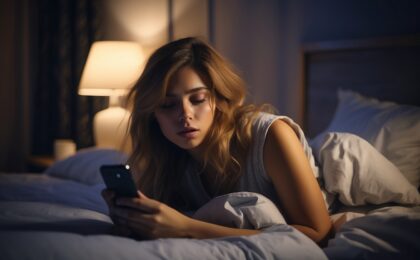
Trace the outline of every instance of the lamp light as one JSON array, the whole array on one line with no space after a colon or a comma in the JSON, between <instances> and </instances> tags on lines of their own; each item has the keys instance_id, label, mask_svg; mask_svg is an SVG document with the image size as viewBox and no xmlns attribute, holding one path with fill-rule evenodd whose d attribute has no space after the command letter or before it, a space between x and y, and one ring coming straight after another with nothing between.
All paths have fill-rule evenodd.
<instances>
[{"instance_id":1,"label":"lamp light","mask_svg":"<svg viewBox=\"0 0 420 260\"><path fill-rule=\"evenodd\" d=\"M93 130L95 143L97 147L115 148L120 149L126 144L125 142L126 131L130 114L127 110L121 107L121 99L137 81L142 71L143 67L144 55L141 47L137 42L117 41L97 41L92 44L82 74L78 90L79 95L98 96L110 96L109 108L98 112L94 117Z\"/></svg>"}]
</instances>

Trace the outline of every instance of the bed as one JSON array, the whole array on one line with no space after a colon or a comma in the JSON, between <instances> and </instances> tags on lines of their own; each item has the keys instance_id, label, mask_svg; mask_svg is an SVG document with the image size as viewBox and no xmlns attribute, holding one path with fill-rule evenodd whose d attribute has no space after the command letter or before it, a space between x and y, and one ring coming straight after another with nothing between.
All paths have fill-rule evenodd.
<instances>
[{"instance_id":1,"label":"bed","mask_svg":"<svg viewBox=\"0 0 420 260\"><path fill-rule=\"evenodd\" d=\"M247 237L229 237L217 239L163 239L144 241L115 234L112 222L108 216L108 209L100 194L104 187L98 170L100 165L124 163L127 157L118 151L93 147L81 150L71 157L55 163L42 174L24 173L10 174L0 174L0 259L178 259L279 259L283 258L316 259L326 259L324 252L311 240L296 230L285 224L284 220L272 202L259 194L244 192L234 193L219 197L209 202L194 213L195 218L220 224L246 228L257 228L265 231L261 234ZM261 215L266 217L252 218ZM299 250L303 246L305 251Z\"/></svg>"},{"instance_id":2,"label":"bed","mask_svg":"<svg viewBox=\"0 0 420 260\"><path fill-rule=\"evenodd\" d=\"M327 201L336 233L322 249L297 230L287 225L281 215L270 201L261 195L247 192L229 194L215 199L198 210L194 216L211 222L242 227L254 227L263 230L261 234L245 237L229 237L217 239L162 239L146 241L116 235L105 204L99 193L104 187L98 171L100 165L125 162L126 155L114 150L91 147L78 151L75 155L55 163L42 174L26 173L0 173L0 258L5 259L241 259L361 259L394 258L415 259L420 253L420 197L419 193L420 171L420 99L418 91L420 64L420 38L415 36L396 38L314 43L303 45L302 56L304 61L305 117L304 129L307 134L317 164L324 193L335 200Z\"/></svg>"},{"instance_id":3,"label":"bed","mask_svg":"<svg viewBox=\"0 0 420 260\"><path fill-rule=\"evenodd\" d=\"M304 129L320 169L325 189L334 194L338 203L331 213L331 217L335 223L336 235L323 250L329 259L384 258L413 259L418 258L420 247L419 197L420 159L420 34L408 36L308 43L302 46L304 103Z\"/></svg>"}]
</instances>

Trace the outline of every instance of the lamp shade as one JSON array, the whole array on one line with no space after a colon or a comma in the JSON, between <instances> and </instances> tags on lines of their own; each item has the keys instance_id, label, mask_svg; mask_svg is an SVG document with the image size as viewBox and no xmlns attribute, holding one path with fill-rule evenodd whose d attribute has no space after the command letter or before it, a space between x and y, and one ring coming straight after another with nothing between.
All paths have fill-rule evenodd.
<instances>
[{"instance_id":1,"label":"lamp shade","mask_svg":"<svg viewBox=\"0 0 420 260\"><path fill-rule=\"evenodd\" d=\"M138 79L142 71L144 56L141 46L137 42L115 41L98 41L93 43L90 49L80 82L78 92L80 95L101 96L123 96L133 86Z\"/></svg>"}]
</instances>

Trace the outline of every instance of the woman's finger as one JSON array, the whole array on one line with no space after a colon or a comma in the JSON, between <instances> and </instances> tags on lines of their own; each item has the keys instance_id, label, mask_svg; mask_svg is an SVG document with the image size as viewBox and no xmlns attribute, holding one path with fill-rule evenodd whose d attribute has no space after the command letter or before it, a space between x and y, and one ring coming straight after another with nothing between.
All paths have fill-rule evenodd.
<instances>
[{"instance_id":1,"label":"woman's finger","mask_svg":"<svg viewBox=\"0 0 420 260\"><path fill-rule=\"evenodd\" d=\"M128 225L126 224L130 221L125 218L115 214L113 220L114 224L117 225L121 225L123 226Z\"/></svg>"},{"instance_id":2,"label":"woman's finger","mask_svg":"<svg viewBox=\"0 0 420 260\"><path fill-rule=\"evenodd\" d=\"M108 205L113 204L114 199L115 197L115 193L112 191L108 189L103 189L101 193L102 196Z\"/></svg>"},{"instance_id":3,"label":"woman's finger","mask_svg":"<svg viewBox=\"0 0 420 260\"><path fill-rule=\"evenodd\" d=\"M119 224L128 225L134 223L136 223L144 226L149 228L155 226L159 222L158 219L157 215L153 214L150 214L139 211L134 210L121 207L116 207L113 212L114 212L115 216L118 218Z\"/></svg>"},{"instance_id":4,"label":"woman's finger","mask_svg":"<svg viewBox=\"0 0 420 260\"><path fill-rule=\"evenodd\" d=\"M132 235L133 233L133 232L129 227L121 225L114 225L111 231L113 235L128 237Z\"/></svg>"},{"instance_id":5,"label":"woman's finger","mask_svg":"<svg viewBox=\"0 0 420 260\"><path fill-rule=\"evenodd\" d=\"M128 222L126 226L127 229L134 231L134 232L138 238L139 237L143 239L146 238L150 239L151 238L155 238L157 237L155 233L156 233L155 229L151 229L151 228L144 225L144 224L133 222Z\"/></svg>"},{"instance_id":6,"label":"woman's finger","mask_svg":"<svg viewBox=\"0 0 420 260\"><path fill-rule=\"evenodd\" d=\"M161 203L155 200L149 198L145 196L140 196L142 197L136 198L121 197L116 199L116 205L119 206L124 206L134 208L144 212L151 213L155 213L159 212L161 204Z\"/></svg>"}]
</instances>

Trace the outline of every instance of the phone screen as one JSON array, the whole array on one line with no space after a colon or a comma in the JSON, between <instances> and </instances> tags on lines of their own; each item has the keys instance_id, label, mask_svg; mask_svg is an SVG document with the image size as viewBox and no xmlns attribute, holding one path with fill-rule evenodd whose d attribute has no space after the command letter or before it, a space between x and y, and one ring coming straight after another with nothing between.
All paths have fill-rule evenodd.
<instances>
[{"instance_id":1,"label":"phone screen","mask_svg":"<svg viewBox=\"0 0 420 260\"><path fill-rule=\"evenodd\" d=\"M129 165L102 165L100 169L101 174L107 188L114 191L117 196L132 197L137 197L138 195L136 186L131 173Z\"/></svg>"}]
</instances>

